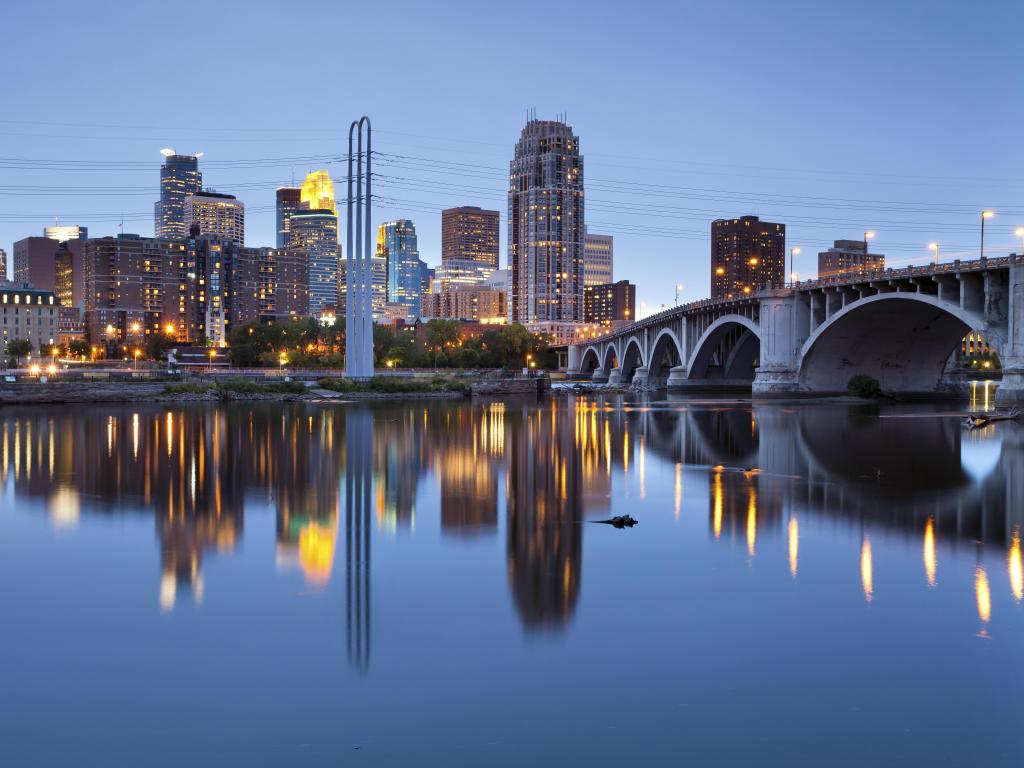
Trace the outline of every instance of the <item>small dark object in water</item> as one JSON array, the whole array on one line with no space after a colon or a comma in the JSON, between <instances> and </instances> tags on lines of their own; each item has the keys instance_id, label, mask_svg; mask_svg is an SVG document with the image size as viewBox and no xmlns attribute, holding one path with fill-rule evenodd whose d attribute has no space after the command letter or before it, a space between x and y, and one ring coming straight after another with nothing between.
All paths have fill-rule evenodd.
<instances>
[{"instance_id":1,"label":"small dark object in water","mask_svg":"<svg viewBox=\"0 0 1024 768\"><path fill-rule=\"evenodd\" d=\"M607 520L593 521L595 522L604 524L608 524L620 529L626 527L632 527L639 522L627 514L628 515L620 515Z\"/></svg>"}]
</instances>

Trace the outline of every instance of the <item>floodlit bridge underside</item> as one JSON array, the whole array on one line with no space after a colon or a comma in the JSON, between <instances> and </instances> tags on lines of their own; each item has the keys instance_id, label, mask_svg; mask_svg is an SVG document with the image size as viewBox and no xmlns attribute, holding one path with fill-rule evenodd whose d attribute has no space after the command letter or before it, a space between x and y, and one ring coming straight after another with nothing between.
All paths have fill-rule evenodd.
<instances>
[{"instance_id":1,"label":"floodlit bridge underside","mask_svg":"<svg viewBox=\"0 0 1024 768\"><path fill-rule=\"evenodd\" d=\"M969 331L981 334L1000 355L1004 375L996 395L1001 401L1024 401L1024 259L1013 257L873 273L844 282L835 280L802 284L793 289L768 289L752 297L726 302L702 302L673 309L632 324L615 333L570 348L569 373L601 383L678 391L745 388L757 394L844 393L851 378L858 374L874 377L886 392L929 394L963 390L964 384L951 364L962 339Z\"/></svg>"}]
</instances>

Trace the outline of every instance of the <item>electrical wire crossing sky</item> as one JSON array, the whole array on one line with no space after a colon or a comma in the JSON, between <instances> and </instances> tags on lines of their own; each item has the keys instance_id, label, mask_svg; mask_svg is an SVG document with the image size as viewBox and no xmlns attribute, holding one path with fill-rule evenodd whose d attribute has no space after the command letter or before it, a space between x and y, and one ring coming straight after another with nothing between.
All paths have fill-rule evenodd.
<instances>
[{"instance_id":1,"label":"electrical wire crossing sky","mask_svg":"<svg viewBox=\"0 0 1024 768\"><path fill-rule=\"evenodd\" d=\"M13 242L56 223L87 226L92 237L127 232L151 235L163 147L202 154L203 185L245 201L247 245L275 244L275 188L300 184L309 172L325 168L337 184L343 174L344 134L353 116L369 114L374 120L374 225L406 218L415 222L421 257L432 266L440 261L440 210L468 204L502 211L502 266L506 266L509 161L529 111L546 120L563 115L578 137L585 162L586 225L591 232L615 235L615 278L636 282L640 313L679 301L703 298L709 290L711 220L749 214L786 225L786 247L801 249L792 268L801 278L815 276L818 254L837 241L876 232L872 247L892 266L931 263L937 242L943 261L978 256L980 210L996 211L986 224L985 255L1001 255L1024 248L1016 230L1024 225L1023 69L1018 53L1024 3L868 2L854 4L722 2L546 3L529 0L514 4L379 2L363 7L311 0L300 14L317 25L288 23L295 9L270 2L177 3L172 7L116 1L100 6L63 1L13 4L5 10L5 70L0 130L0 246L11 254ZM167 42L184 35L204 51L231 43L230 72L206 56L175 55ZM339 29L377 29L388 19L388 56L381 56L375 35L339 36ZM53 19L74 33L53 39ZM522 34L525 19L544 19Z\"/></svg>"}]
</instances>

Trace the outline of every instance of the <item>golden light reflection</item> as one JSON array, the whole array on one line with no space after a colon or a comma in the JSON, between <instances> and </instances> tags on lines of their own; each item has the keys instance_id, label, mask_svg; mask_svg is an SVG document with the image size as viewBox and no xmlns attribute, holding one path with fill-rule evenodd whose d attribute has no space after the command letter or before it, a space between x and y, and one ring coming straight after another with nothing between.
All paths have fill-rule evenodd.
<instances>
[{"instance_id":1,"label":"golden light reflection","mask_svg":"<svg viewBox=\"0 0 1024 768\"><path fill-rule=\"evenodd\" d=\"M1024 563L1022 563L1022 555L1019 529L1015 529L1007 557L1008 565L1008 571L1012 594L1018 603L1024 599Z\"/></svg>"},{"instance_id":2,"label":"golden light reflection","mask_svg":"<svg viewBox=\"0 0 1024 768\"><path fill-rule=\"evenodd\" d=\"M924 535L923 556L926 576L929 587L935 587L936 583L936 557L935 540L934 519L930 516L926 523Z\"/></svg>"},{"instance_id":3,"label":"golden light reflection","mask_svg":"<svg viewBox=\"0 0 1024 768\"><path fill-rule=\"evenodd\" d=\"M979 618L984 625L987 625L991 617L991 596L989 582L986 572L982 566L978 565L975 570L975 588L977 608ZM983 626L980 634L985 637L986 633L986 627Z\"/></svg>"},{"instance_id":4,"label":"golden light reflection","mask_svg":"<svg viewBox=\"0 0 1024 768\"><path fill-rule=\"evenodd\" d=\"M645 440L643 434L640 437L640 443L638 464L639 472L639 488L640 498L644 499L646 495L645 471L646 465L646 457Z\"/></svg>"},{"instance_id":5,"label":"golden light reflection","mask_svg":"<svg viewBox=\"0 0 1024 768\"><path fill-rule=\"evenodd\" d=\"M328 581L332 570L335 548L335 531L311 521L301 529L299 535L298 549L300 566L307 583L317 586L324 586Z\"/></svg>"},{"instance_id":6,"label":"golden light reflection","mask_svg":"<svg viewBox=\"0 0 1024 768\"><path fill-rule=\"evenodd\" d=\"M713 498L713 531L716 539L720 538L722 528L723 512L723 500L722 477L721 472L715 472L713 478L712 494Z\"/></svg>"},{"instance_id":7,"label":"golden light reflection","mask_svg":"<svg viewBox=\"0 0 1024 768\"><path fill-rule=\"evenodd\" d=\"M751 487L748 503L746 529L746 533L748 554L751 558L755 555L756 547L757 517L757 506L756 491Z\"/></svg>"},{"instance_id":8,"label":"golden light reflection","mask_svg":"<svg viewBox=\"0 0 1024 768\"><path fill-rule=\"evenodd\" d=\"M871 543L870 538L865 536L862 545L860 557L860 564L862 587L866 602L871 603L873 598L873 571Z\"/></svg>"},{"instance_id":9,"label":"golden light reflection","mask_svg":"<svg viewBox=\"0 0 1024 768\"><path fill-rule=\"evenodd\" d=\"M675 465L675 481L674 510L675 518L678 520L680 516L682 496L682 464L677 462Z\"/></svg>"},{"instance_id":10,"label":"golden light reflection","mask_svg":"<svg viewBox=\"0 0 1024 768\"><path fill-rule=\"evenodd\" d=\"M788 543L789 565L791 576L796 577L798 566L799 534L798 522L796 516L792 516L788 525Z\"/></svg>"}]
</instances>

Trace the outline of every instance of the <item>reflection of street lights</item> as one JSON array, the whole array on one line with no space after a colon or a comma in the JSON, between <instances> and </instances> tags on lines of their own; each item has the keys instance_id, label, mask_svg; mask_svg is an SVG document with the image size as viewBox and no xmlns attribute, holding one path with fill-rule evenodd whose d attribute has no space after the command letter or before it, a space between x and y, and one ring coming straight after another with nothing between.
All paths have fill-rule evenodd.
<instances>
[{"instance_id":1,"label":"reflection of street lights","mask_svg":"<svg viewBox=\"0 0 1024 768\"><path fill-rule=\"evenodd\" d=\"M935 266L937 267L939 264L939 245L936 241L928 244L928 249L934 252L935 256Z\"/></svg>"},{"instance_id":2,"label":"reflection of street lights","mask_svg":"<svg viewBox=\"0 0 1024 768\"><path fill-rule=\"evenodd\" d=\"M995 214L993 210L983 210L981 213L981 228L980 251L980 257L984 259L984 241L985 223L986 219L992 218Z\"/></svg>"}]
</instances>

